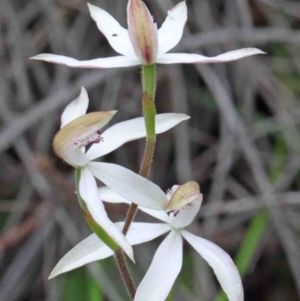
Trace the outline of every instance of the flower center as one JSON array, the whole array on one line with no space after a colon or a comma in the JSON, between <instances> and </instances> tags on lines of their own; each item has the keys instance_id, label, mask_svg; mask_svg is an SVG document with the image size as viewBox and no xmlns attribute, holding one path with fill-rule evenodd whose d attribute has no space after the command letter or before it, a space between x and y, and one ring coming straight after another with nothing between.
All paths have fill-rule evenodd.
<instances>
[{"instance_id":1,"label":"flower center","mask_svg":"<svg viewBox=\"0 0 300 301\"><path fill-rule=\"evenodd\" d=\"M92 133L92 134L85 137L81 137L77 139L74 143L75 146L79 148L81 148L87 146L89 144L97 144L104 140L103 139L103 137L101 137L101 133L102 134L100 130L98 130L94 133Z\"/></svg>"}]
</instances>

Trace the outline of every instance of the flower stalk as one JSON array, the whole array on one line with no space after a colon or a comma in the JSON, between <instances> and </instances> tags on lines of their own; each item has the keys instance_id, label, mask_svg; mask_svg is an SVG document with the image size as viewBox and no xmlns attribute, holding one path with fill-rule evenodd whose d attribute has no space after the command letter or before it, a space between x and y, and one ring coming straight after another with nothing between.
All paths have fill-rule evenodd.
<instances>
[{"instance_id":1,"label":"flower stalk","mask_svg":"<svg viewBox=\"0 0 300 301\"><path fill-rule=\"evenodd\" d=\"M147 94L153 101L155 100L156 84L156 65L154 64L150 65L143 65L142 68L142 82L143 92L147 93Z\"/></svg>"},{"instance_id":2,"label":"flower stalk","mask_svg":"<svg viewBox=\"0 0 300 301\"><path fill-rule=\"evenodd\" d=\"M154 153L156 137L155 132L155 120L156 110L154 101L156 89L156 65L143 65L142 68L142 83L143 91L142 104L143 114L145 119L146 133L146 142L145 149L141 166L140 171L140 175L147 178L149 173ZM123 234L126 235L129 229L130 225L134 219L137 211L137 204L132 203L127 213L125 224L123 230Z\"/></svg>"},{"instance_id":3,"label":"flower stalk","mask_svg":"<svg viewBox=\"0 0 300 301\"><path fill-rule=\"evenodd\" d=\"M129 270L124 253L121 248L120 250L115 251L114 256L122 279L128 293L131 299L133 300L136 292L136 288L132 277Z\"/></svg>"},{"instance_id":4,"label":"flower stalk","mask_svg":"<svg viewBox=\"0 0 300 301\"><path fill-rule=\"evenodd\" d=\"M156 110L154 100L156 89L156 65L143 65L142 68L142 85L143 89L142 104L143 113L145 121L146 131L146 142L145 149L141 166L139 174L147 179L149 173L154 153L156 137L155 132L155 120ZM118 250L120 251L115 252L115 258L122 277L123 281L130 296L133 299L135 295L136 289L132 278L130 272L126 263L126 259L122 250ZM127 213L122 233L125 235L127 234L131 224L133 221L137 212L138 207L136 203L131 203Z\"/></svg>"}]
</instances>

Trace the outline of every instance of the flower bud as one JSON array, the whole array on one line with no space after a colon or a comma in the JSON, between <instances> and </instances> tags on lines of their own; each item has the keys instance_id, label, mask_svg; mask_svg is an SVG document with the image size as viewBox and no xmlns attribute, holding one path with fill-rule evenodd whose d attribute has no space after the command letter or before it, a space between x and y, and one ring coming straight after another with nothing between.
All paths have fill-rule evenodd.
<instances>
[{"instance_id":1,"label":"flower bud","mask_svg":"<svg viewBox=\"0 0 300 301\"><path fill-rule=\"evenodd\" d=\"M153 19L144 3L140 0L129 0L127 9L128 21L128 28L130 39L133 45L135 53L144 65L150 65L154 63L156 59L158 45L157 38L157 27L153 20Z\"/></svg>"}]
</instances>

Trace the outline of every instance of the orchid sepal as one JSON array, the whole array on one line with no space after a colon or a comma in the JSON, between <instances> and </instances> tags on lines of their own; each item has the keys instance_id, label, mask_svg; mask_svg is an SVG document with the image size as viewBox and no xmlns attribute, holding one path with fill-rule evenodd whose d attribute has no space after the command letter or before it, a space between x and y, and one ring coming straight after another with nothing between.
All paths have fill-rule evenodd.
<instances>
[{"instance_id":1,"label":"orchid sepal","mask_svg":"<svg viewBox=\"0 0 300 301\"><path fill-rule=\"evenodd\" d=\"M107 232L98 224L97 224L93 218L88 212L84 212L84 217L86 221L86 222L94 233L101 239L101 241L111 249L114 251L116 251L120 249L119 245L115 242L113 238L109 236Z\"/></svg>"},{"instance_id":2,"label":"orchid sepal","mask_svg":"<svg viewBox=\"0 0 300 301\"><path fill-rule=\"evenodd\" d=\"M89 169L85 167L81 169L80 173L80 177L78 185L78 197L82 199L86 207L85 214L85 218L89 226L93 231L107 246L115 251L122 248L129 258L134 262L134 258L133 251L131 246L123 234L109 218L107 214L104 206L99 196L96 181Z\"/></svg>"}]
</instances>

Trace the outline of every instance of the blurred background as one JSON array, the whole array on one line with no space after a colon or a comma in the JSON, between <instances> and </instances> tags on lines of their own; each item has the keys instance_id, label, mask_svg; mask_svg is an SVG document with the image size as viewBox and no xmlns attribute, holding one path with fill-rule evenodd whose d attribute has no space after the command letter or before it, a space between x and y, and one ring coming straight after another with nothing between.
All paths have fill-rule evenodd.
<instances>
[{"instance_id":1,"label":"blurred background","mask_svg":"<svg viewBox=\"0 0 300 301\"><path fill-rule=\"evenodd\" d=\"M198 217L190 227L191 232L217 243L235 259L243 278L246 300L267 301L300 300L300 195L298 191L300 184L300 104L300 3L296 0L188 0L188 19L182 40L173 51L191 52L213 56L226 51L246 47L257 47L269 53L225 64L209 65L158 65L158 85L156 101L158 112L178 112L190 115L191 119L159 137L150 178L165 190L173 186L193 179L201 185L204 201ZM74 171L56 157L51 146L53 137L60 127L60 116L64 107L79 95L81 85L88 90L90 101L89 111L119 109L111 124L141 115L140 69L135 67L111 70L94 70L74 69L27 59L34 55L45 52L86 59L110 56L115 54L92 20L84 0L1 0L0 7L0 234L0 301L77 301L128 300L113 260L109 259L82 268L48 281L48 275L61 257L90 232L84 221L74 193ZM186 245L183 269L175 285L175 300L201 301L224 300L212 271L196 252ZM143 152L144 141L140 140L126 145L102 159L138 171ZM137 284L141 280L161 239L134 248L137 264L133 271ZM108 11L126 28L126 0L91 0L91 3ZM145 0L159 27L166 16L166 11L179 2L174 0ZM126 205L109 205L107 209L112 220L117 221L125 219ZM136 220L151 220L139 213Z\"/></svg>"}]
</instances>

